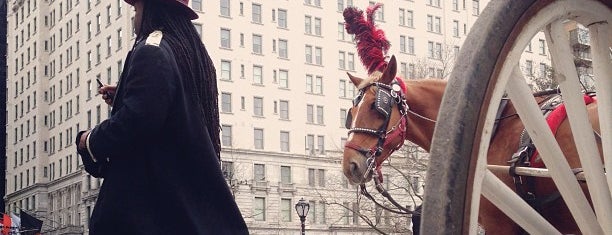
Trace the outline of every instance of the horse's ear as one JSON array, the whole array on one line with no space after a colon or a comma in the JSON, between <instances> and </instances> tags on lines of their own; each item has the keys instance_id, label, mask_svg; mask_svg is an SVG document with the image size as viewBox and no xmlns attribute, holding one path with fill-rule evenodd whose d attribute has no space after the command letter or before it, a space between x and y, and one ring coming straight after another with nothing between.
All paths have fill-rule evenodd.
<instances>
[{"instance_id":1,"label":"horse's ear","mask_svg":"<svg viewBox=\"0 0 612 235\"><path fill-rule=\"evenodd\" d=\"M353 84L357 87L359 87L360 83L364 80L361 78L356 77L351 74L347 72L347 74Z\"/></svg>"},{"instance_id":2,"label":"horse's ear","mask_svg":"<svg viewBox=\"0 0 612 235\"><path fill-rule=\"evenodd\" d=\"M395 78L397 71L397 64L395 56L393 55L390 60L382 76L381 81L382 83L386 84L390 84Z\"/></svg>"}]
</instances>

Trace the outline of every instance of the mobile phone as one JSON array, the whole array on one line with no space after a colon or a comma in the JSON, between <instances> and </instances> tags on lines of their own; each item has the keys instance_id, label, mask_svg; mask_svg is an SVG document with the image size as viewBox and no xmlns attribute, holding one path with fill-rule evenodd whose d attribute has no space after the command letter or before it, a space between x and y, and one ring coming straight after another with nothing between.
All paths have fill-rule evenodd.
<instances>
[{"instance_id":1,"label":"mobile phone","mask_svg":"<svg viewBox=\"0 0 612 235\"><path fill-rule=\"evenodd\" d=\"M105 85L100 81L101 80L97 78L96 80L100 89L102 87ZM108 95L106 96L110 97L110 93L108 91L104 93L106 94L104 95Z\"/></svg>"},{"instance_id":2,"label":"mobile phone","mask_svg":"<svg viewBox=\"0 0 612 235\"><path fill-rule=\"evenodd\" d=\"M97 83L98 83L99 87L103 87L104 86L102 82L98 79L96 79Z\"/></svg>"}]
</instances>

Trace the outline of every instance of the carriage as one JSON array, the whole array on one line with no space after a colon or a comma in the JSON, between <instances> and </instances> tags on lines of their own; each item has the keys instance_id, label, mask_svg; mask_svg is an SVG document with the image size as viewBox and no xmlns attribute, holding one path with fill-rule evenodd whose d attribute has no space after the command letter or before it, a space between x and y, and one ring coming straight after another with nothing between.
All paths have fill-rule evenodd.
<instances>
[{"instance_id":1,"label":"carriage","mask_svg":"<svg viewBox=\"0 0 612 235\"><path fill-rule=\"evenodd\" d=\"M363 79L350 75L351 80L360 90L347 119L350 137L345 148L343 166L344 174L354 183L364 183L372 179L380 183L380 164L406 139L431 151L427 180L436 184L425 188L421 229L422 234L476 234L481 223L488 234L520 233L543 234L578 233L587 234L612 234L612 176L605 171L612 168L612 29L612 2L608 0L526 0L520 1L492 0L475 25L464 45L435 112L416 102L410 83L404 84L395 77L396 69L394 56L389 62L374 61L368 64L369 78ZM540 31L545 32L559 89L553 92L560 94L566 118L557 126L558 130L554 135L539 105L550 100L547 96L533 95L519 67L521 54L533 36ZM585 94L578 77L567 32L562 25L570 19L589 28L596 96ZM522 189L559 195L556 205L540 210L529 203ZM544 167L534 167L523 159L511 159L512 155L521 155L522 137L527 135L537 150L537 155ZM523 181L528 179L545 189L535 189ZM500 105L506 99L512 104L510 108ZM512 118L501 120L498 113ZM435 124L424 119L437 119ZM360 54L369 50L360 47Z\"/></svg>"}]
</instances>

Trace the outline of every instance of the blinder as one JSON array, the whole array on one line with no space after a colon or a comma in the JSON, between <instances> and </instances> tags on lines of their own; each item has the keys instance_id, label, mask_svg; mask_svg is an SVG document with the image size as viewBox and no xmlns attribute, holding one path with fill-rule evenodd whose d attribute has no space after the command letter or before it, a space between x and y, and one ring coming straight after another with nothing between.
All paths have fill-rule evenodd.
<instances>
[{"instance_id":1,"label":"blinder","mask_svg":"<svg viewBox=\"0 0 612 235\"><path fill-rule=\"evenodd\" d=\"M387 118L391 115L392 99L391 95L388 91L379 88L376 95L375 106L376 110L386 118Z\"/></svg>"},{"instance_id":2,"label":"blinder","mask_svg":"<svg viewBox=\"0 0 612 235\"><path fill-rule=\"evenodd\" d=\"M391 92L398 92L400 91L382 89L379 87L376 94L376 99L374 104L374 108L386 119L390 116L394 98ZM345 124L345 128L351 129L352 119L353 119L352 114L352 108L350 108L347 113ZM364 93L362 89L353 100L353 107L357 106L363 97Z\"/></svg>"}]
</instances>

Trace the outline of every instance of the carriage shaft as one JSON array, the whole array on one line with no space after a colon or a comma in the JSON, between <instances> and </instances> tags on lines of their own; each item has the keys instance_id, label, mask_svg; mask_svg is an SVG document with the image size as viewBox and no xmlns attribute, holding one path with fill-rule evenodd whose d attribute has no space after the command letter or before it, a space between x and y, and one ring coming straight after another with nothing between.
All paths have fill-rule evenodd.
<instances>
[{"instance_id":1,"label":"carriage shaft","mask_svg":"<svg viewBox=\"0 0 612 235\"><path fill-rule=\"evenodd\" d=\"M548 170L544 168L522 167L516 167L515 171L517 175L524 176L551 178L551 176ZM488 169L493 172L497 173L503 172L508 173L511 166L494 165L488 165ZM576 180L586 182L585 175L581 168L571 169L575 172Z\"/></svg>"}]
</instances>

